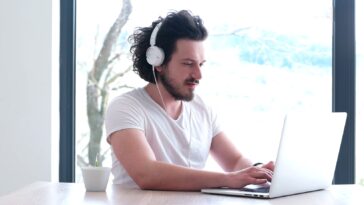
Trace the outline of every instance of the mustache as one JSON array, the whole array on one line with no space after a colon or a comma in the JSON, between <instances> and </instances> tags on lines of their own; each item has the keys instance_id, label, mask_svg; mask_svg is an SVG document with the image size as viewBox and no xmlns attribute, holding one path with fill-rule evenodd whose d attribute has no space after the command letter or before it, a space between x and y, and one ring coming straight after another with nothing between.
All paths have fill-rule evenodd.
<instances>
[{"instance_id":1,"label":"mustache","mask_svg":"<svg viewBox=\"0 0 364 205\"><path fill-rule=\"evenodd\" d=\"M185 81L186 83L190 83L199 84L199 80L192 78L190 78Z\"/></svg>"}]
</instances>

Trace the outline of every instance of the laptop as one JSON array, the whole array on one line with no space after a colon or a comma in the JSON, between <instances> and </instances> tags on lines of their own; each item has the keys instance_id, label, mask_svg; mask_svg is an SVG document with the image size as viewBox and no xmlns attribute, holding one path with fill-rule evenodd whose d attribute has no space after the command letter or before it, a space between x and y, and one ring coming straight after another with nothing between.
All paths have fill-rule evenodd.
<instances>
[{"instance_id":1,"label":"laptop","mask_svg":"<svg viewBox=\"0 0 364 205\"><path fill-rule=\"evenodd\" d=\"M330 112L326 113L291 113L286 115L284 120L282 132L275 164L275 168L271 182L262 186L258 185L249 185L240 189L221 188L201 189L203 193L228 195L243 196L261 198L273 198L290 195L320 190L328 188L332 183L341 143L347 116L345 112Z\"/></svg>"}]
</instances>

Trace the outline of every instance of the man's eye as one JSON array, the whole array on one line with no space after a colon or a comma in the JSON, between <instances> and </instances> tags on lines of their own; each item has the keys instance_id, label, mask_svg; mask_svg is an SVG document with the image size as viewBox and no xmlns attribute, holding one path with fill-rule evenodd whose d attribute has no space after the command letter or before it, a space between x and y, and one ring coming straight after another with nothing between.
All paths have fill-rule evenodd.
<instances>
[{"instance_id":1,"label":"man's eye","mask_svg":"<svg viewBox=\"0 0 364 205\"><path fill-rule=\"evenodd\" d=\"M194 63L190 63L186 62L187 63L182 63L187 66L192 66L193 64Z\"/></svg>"}]
</instances>

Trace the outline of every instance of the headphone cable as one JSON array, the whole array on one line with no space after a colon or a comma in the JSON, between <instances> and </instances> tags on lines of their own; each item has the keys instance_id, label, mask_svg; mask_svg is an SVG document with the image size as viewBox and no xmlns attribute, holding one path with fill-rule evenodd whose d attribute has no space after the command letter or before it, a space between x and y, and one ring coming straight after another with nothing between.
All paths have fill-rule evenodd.
<instances>
[{"instance_id":1,"label":"headphone cable","mask_svg":"<svg viewBox=\"0 0 364 205\"><path fill-rule=\"evenodd\" d=\"M191 112L191 108L189 108L189 146L187 159L188 167L191 167L190 158L191 147L192 139L192 135L191 131L192 127L192 122L191 124L192 119ZM166 106L165 105L164 100L160 91L156 78L155 72L155 68L156 67L152 66L153 74L156 86L157 86L157 89L162 102L164 111L167 112L166 110Z\"/></svg>"},{"instance_id":2,"label":"headphone cable","mask_svg":"<svg viewBox=\"0 0 364 205\"><path fill-rule=\"evenodd\" d=\"M166 108L163 97L162 96L161 92L159 88L155 73L155 68L156 67L152 66L154 79L155 80L155 84L156 84L159 95L161 99L163 105L162 105L165 112L167 112L166 109Z\"/></svg>"}]
</instances>

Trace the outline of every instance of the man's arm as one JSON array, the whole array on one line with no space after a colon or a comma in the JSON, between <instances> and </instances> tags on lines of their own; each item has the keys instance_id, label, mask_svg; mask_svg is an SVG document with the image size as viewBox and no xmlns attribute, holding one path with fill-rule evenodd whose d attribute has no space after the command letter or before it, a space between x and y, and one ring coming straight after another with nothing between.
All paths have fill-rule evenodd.
<instances>
[{"instance_id":1,"label":"man's arm","mask_svg":"<svg viewBox=\"0 0 364 205\"><path fill-rule=\"evenodd\" d=\"M221 132L213 138L211 148L210 150L212 155L214 158L225 171L230 171L228 172L240 170L252 166L252 162L248 159L243 156L240 152L228 138L223 132Z\"/></svg>"},{"instance_id":2,"label":"man's arm","mask_svg":"<svg viewBox=\"0 0 364 205\"><path fill-rule=\"evenodd\" d=\"M253 166L253 164L249 159L245 158L227 136L222 132L219 133L219 134L214 137L212 142L211 149L211 153L214 158L224 170L229 172L241 170ZM271 176L274 169L274 163L272 162L268 162L267 164L263 164L258 167L263 168L270 174Z\"/></svg>"},{"instance_id":3,"label":"man's arm","mask_svg":"<svg viewBox=\"0 0 364 205\"><path fill-rule=\"evenodd\" d=\"M141 189L172 190L199 190L203 188L220 187L227 186L225 187L240 188L248 184L258 184L265 183L269 177L266 173L261 171L260 168L252 167L244 170L233 172L223 173L199 170L180 166L157 161L153 152L145 138L144 134L142 131L135 129L126 129L113 133L110 137L110 142L113 148L114 153L119 161L124 167L128 173Z\"/></svg>"}]
</instances>

